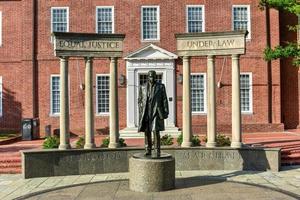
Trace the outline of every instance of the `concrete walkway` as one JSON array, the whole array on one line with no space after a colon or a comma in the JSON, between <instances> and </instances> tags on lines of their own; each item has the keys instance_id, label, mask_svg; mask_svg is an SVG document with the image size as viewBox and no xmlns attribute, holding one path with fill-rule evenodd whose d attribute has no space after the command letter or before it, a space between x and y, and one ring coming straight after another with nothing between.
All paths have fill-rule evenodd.
<instances>
[{"instance_id":1,"label":"concrete walkway","mask_svg":"<svg viewBox=\"0 0 300 200\"><path fill-rule=\"evenodd\" d=\"M288 167L284 167L281 172L252 172L246 171L242 172L236 171L176 171L176 189L171 191L144 194L129 191L128 186L128 173L123 173L74 176L51 177L27 179L25 181L19 174L11 175L0 175L0 200L17 199L53 199L57 200L62 199L173 199L182 199L186 200L193 199L223 199L253 199L257 200L262 199L286 199L300 199L300 166L292 166Z\"/></svg>"}]
</instances>

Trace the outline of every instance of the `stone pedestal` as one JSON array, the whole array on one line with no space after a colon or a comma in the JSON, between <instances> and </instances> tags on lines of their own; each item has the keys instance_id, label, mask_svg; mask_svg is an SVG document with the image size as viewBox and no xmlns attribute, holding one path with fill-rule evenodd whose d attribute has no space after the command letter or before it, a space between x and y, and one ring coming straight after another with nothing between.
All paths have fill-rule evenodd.
<instances>
[{"instance_id":1,"label":"stone pedestal","mask_svg":"<svg viewBox=\"0 0 300 200\"><path fill-rule=\"evenodd\" d=\"M130 190L138 192L156 192L168 190L175 188L175 159L171 155L167 154L162 154L160 158L146 158L142 156L144 154L135 154L129 161L129 186Z\"/></svg>"}]
</instances>

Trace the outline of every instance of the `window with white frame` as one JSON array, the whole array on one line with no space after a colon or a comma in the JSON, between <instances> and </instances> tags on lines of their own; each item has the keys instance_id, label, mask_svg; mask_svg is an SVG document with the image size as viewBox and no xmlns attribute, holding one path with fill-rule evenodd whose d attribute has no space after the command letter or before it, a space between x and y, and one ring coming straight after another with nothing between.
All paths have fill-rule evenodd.
<instances>
[{"instance_id":1,"label":"window with white frame","mask_svg":"<svg viewBox=\"0 0 300 200\"><path fill-rule=\"evenodd\" d=\"M0 116L4 115L3 114L3 91L2 82L2 78L0 75Z\"/></svg>"},{"instance_id":2,"label":"window with white frame","mask_svg":"<svg viewBox=\"0 0 300 200\"><path fill-rule=\"evenodd\" d=\"M250 39L251 31L250 11L250 6L248 5L234 5L232 9L233 28L233 30L243 30L248 31L247 39Z\"/></svg>"},{"instance_id":3,"label":"window with white frame","mask_svg":"<svg viewBox=\"0 0 300 200\"><path fill-rule=\"evenodd\" d=\"M58 75L52 75L51 78L51 109L51 113L52 115L56 115L60 113L60 76Z\"/></svg>"},{"instance_id":4,"label":"window with white frame","mask_svg":"<svg viewBox=\"0 0 300 200\"><path fill-rule=\"evenodd\" d=\"M187 6L186 14L187 24L187 32L191 33L196 32L203 32L204 30L204 6L188 5L190 6Z\"/></svg>"},{"instance_id":5,"label":"window with white frame","mask_svg":"<svg viewBox=\"0 0 300 200\"><path fill-rule=\"evenodd\" d=\"M159 22L159 7L157 6L142 6L142 29L142 39L145 40L159 40L160 25Z\"/></svg>"},{"instance_id":6,"label":"window with white frame","mask_svg":"<svg viewBox=\"0 0 300 200\"><path fill-rule=\"evenodd\" d=\"M51 32L68 32L69 30L69 8L67 7L52 7L51 10Z\"/></svg>"},{"instance_id":7,"label":"window with white frame","mask_svg":"<svg viewBox=\"0 0 300 200\"><path fill-rule=\"evenodd\" d=\"M97 98L97 113L100 114L108 114L109 112L109 75L97 75L97 81L96 79L97 87L96 85L97 92L96 90Z\"/></svg>"},{"instance_id":8,"label":"window with white frame","mask_svg":"<svg viewBox=\"0 0 300 200\"><path fill-rule=\"evenodd\" d=\"M204 113L205 111L206 106L205 103L205 74L191 74L191 104L192 112L195 113Z\"/></svg>"},{"instance_id":9,"label":"window with white frame","mask_svg":"<svg viewBox=\"0 0 300 200\"><path fill-rule=\"evenodd\" d=\"M96 10L96 30L97 28L96 32L99 33L103 34L114 33L114 7L110 6L111 7L105 6L107 7L97 7Z\"/></svg>"},{"instance_id":10,"label":"window with white frame","mask_svg":"<svg viewBox=\"0 0 300 200\"><path fill-rule=\"evenodd\" d=\"M252 113L252 74L250 73L241 73L240 76L240 89L241 107L241 111L244 113Z\"/></svg>"}]
</instances>

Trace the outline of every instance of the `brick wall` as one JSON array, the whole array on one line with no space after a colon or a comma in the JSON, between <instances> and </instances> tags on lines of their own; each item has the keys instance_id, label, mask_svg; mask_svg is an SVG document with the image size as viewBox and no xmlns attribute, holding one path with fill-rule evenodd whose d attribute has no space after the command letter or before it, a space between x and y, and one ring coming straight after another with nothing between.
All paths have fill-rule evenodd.
<instances>
[{"instance_id":1,"label":"brick wall","mask_svg":"<svg viewBox=\"0 0 300 200\"><path fill-rule=\"evenodd\" d=\"M261 55L266 44L265 13L257 8L258 1L242 0L191 0L179 1L167 0L163 1L155 0L136 0L132 1L110 0L79 0L75 1L65 0L40 0L38 4L37 56L38 70L38 112L41 124L41 132L43 136L45 125L52 124L52 129L59 128L59 118L50 116L50 74L59 74L59 59L53 56L53 49L50 36L50 11L51 7L68 6L70 19L69 32L95 32L95 16L96 6L108 6L113 5L115 10L115 33L126 33L124 44L124 55L134 51L149 43L141 42L141 24L140 9L142 5L160 5L160 41L153 43L176 54L176 44L174 33L185 33L185 19L186 5L199 4L205 5L205 31L230 31L232 26L231 15L233 4L249 4L251 8L251 40L247 42L247 54L241 57L241 72L252 72L253 84L253 114L242 116L243 124L248 124L248 131L259 131L265 126L264 130L282 130L281 121L280 92L280 62L272 62L272 117L274 126L271 127L268 121L268 89L267 66ZM8 32L3 33L7 39L4 45L13 40L13 45L0 47L0 55L6 55L6 62L0 62L0 74L3 78L3 84L16 94L12 95L20 105L22 111L15 120L14 125L9 126L7 120L0 119L0 127L12 127L19 128L19 118L33 116L32 81L32 45L32 18L30 10L32 3L28 0L21 1L6 1L0 2L0 9L4 15L11 15L14 20L10 22L4 20L3 30ZM84 82L84 60L71 58L69 63L70 81L70 130L77 134L84 134L84 92L80 88L80 80ZM227 128L231 123L231 60L229 56L225 63L222 78L221 73L224 57L216 57L216 79L223 83L224 87L217 89L217 110L218 126L220 131L231 131ZM119 87L119 104L120 128L126 127L126 87ZM271 24L272 44L279 44L279 19L277 11L271 11ZM182 127L182 85L176 82L177 108L177 117L176 122L178 127ZM97 73L109 73L109 59L96 59L94 63L94 86ZM206 72L206 58L193 58L191 62L192 72ZM205 129L196 127L206 127L206 115L193 115L194 133L201 132ZM103 129L109 125L108 116L95 116L95 129ZM126 75L126 63L122 58L119 62L118 74ZM9 102L4 100L5 116L8 112L15 113L14 106L9 106ZM177 59L176 64L176 76L182 73L182 59ZM16 59L17 63L12 64L12 60ZM14 29L8 24L13 24Z\"/></svg>"}]
</instances>

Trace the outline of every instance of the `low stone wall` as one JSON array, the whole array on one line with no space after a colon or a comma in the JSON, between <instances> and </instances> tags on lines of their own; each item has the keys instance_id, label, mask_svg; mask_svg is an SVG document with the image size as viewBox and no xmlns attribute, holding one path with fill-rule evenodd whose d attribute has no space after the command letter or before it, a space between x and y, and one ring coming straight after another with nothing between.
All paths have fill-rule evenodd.
<instances>
[{"instance_id":1,"label":"low stone wall","mask_svg":"<svg viewBox=\"0 0 300 200\"><path fill-rule=\"evenodd\" d=\"M128 172L128 168L129 158L136 153L143 152L145 149L137 148L128 148L108 149L101 148L88 150L83 149L57 150L22 151L22 172L24 178L31 178L38 177L92 174L112 173L121 172ZM280 149L276 148L249 148L235 149L228 147L211 148L199 147L195 147L191 148L162 148L162 152L169 153L175 157L176 170L243 170L264 171L269 170L276 171L280 171Z\"/></svg>"}]
</instances>

